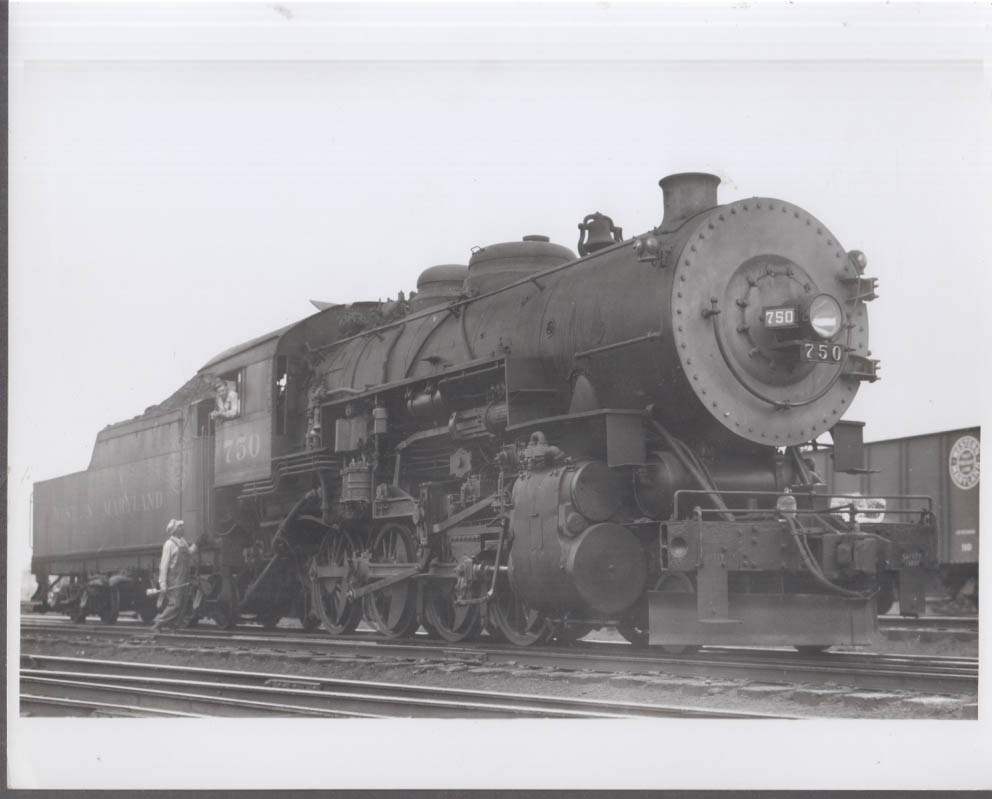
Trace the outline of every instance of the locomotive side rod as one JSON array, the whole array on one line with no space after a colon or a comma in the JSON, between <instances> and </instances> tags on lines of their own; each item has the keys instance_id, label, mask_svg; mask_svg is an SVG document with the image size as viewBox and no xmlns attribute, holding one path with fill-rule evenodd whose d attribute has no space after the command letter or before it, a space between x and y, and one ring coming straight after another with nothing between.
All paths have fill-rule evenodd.
<instances>
[{"instance_id":1,"label":"locomotive side rod","mask_svg":"<svg viewBox=\"0 0 992 799\"><path fill-rule=\"evenodd\" d=\"M359 599L365 596L404 581L417 575L421 572L421 568L419 564L411 568L356 589L349 590L348 595L349 599L354 600Z\"/></svg>"}]
</instances>

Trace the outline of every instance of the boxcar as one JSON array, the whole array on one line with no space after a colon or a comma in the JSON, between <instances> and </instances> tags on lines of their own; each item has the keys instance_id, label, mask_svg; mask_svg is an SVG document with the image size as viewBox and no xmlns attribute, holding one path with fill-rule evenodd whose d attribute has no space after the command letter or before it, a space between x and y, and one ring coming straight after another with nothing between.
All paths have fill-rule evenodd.
<instances>
[{"instance_id":1,"label":"boxcar","mask_svg":"<svg viewBox=\"0 0 992 799\"><path fill-rule=\"evenodd\" d=\"M973 427L921 435L870 442L865 445L865 470L859 473L836 472L829 448L811 452L819 474L834 493L860 493L866 496L924 494L932 496L938 528L938 557L943 585L953 598L970 598L977 602L978 590L980 467L980 427Z\"/></svg>"}]
</instances>

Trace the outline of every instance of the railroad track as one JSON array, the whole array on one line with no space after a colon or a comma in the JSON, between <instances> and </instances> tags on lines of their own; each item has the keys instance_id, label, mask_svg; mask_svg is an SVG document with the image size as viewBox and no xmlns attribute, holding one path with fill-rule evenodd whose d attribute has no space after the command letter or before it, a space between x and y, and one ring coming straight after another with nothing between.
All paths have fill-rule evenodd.
<instances>
[{"instance_id":1,"label":"railroad track","mask_svg":"<svg viewBox=\"0 0 992 799\"><path fill-rule=\"evenodd\" d=\"M426 659L631 674L664 674L721 679L736 679L785 684L808 683L829 683L881 690L899 689L938 693L977 694L978 658L907 655L884 655L856 652L830 652L814 656L802 655L789 649L755 649L707 647L692 655L673 655L653 650L633 650L629 645L582 641L567 647L540 647L518 648L485 641L456 645L435 641L423 636L401 642L388 641L367 633L338 638L287 630L250 630L224 631L206 628L160 633L153 640L162 645L255 649L260 654L278 654L282 650L309 651L316 657L413 660ZM135 625L112 626L45 623L22 622L22 631L50 632L60 637L111 637L150 636L148 628Z\"/></svg>"},{"instance_id":2,"label":"railroad track","mask_svg":"<svg viewBox=\"0 0 992 799\"><path fill-rule=\"evenodd\" d=\"M958 632L978 634L979 616L923 616L919 617L887 616L878 616L878 625L880 630L912 630L934 632ZM71 624L67 616L52 614L36 614L22 610L21 621L41 624ZM140 626L147 630L149 627L136 618L121 616L115 626L125 627ZM274 630L267 630L264 632L303 632L299 626L293 627L280 626ZM238 630L262 630L260 626L248 623L239 625ZM87 629L100 625L95 619L90 619L90 625L84 625ZM317 630L313 635L321 635L323 631Z\"/></svg>"},{"instance_id":3,"label":"railroad track","mask_svg":"<svg viewBox=\"0 0 992 799\"><path fill-rule=\"evenodd\" d=\"M944 616L924 616L915 618L896 616L879 616L878 621L880 630L884 631L897 630L904 630L924 632L935 632L944 633L951 632L978 635L978 616L960 616L956 617Z\"/></svg>"},{"instance_id":4,"label":"railroad track","mask_svg":"<svg viewBox=\"0 0 992 799\"><path fill-rule=\"evenodd\" d=\"M878 616L878 626L880 630L915 630L931 632L957 632L978 633L978 616L920 616L916 618L905 616ZM40 624L70 624L69 617L53 614L39 614L21 611L21 622L36 622ZM148 628L140 619L123 616L117 620L117 625L124 627L139 625ZM249 623L238 625L238 630L261 630L260 626ZM276 630L302 633L302 628L279 626ZM91 617L89 627L101 624ZM313 635L323 635L322 630L316 630ZM265 632L274 632L272 629Z\"/></svg>"},{"instance_id":5,"label":"railroad track","mask_svg":"<svg viewBox=\"0 0 992 799\"><path fill-rule=\"evenodd\" d=\"M33 715L175 716L191 717L218 716L252 717L287 716L385 718L408 717L451 718L696 718L747 719L792 718L787 716L647 703L615 702L410 685L142 663L33 655L21 656L20 685L21 713Z\"/></svg>"}]
</instances>

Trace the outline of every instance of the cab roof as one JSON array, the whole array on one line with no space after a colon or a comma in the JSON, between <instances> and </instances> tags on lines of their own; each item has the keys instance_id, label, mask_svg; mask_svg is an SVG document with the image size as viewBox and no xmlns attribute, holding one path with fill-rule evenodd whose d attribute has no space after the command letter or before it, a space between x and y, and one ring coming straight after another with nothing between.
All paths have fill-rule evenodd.
<instances>
[{"instance_id":1,"label":"cab roof","mask_svg":"<svg viewBox=\"0 0 992 799\"><path fill-rule=\"evenodd\" d=\"M285 333L299 324L300 320L227 349L215 356L200 368L199 373L207 372L222 364L228 367L233 368L244 363L257 361L274 354L281 336ZM223 364L223 363L237 359L238 363ZM248 354L252 354L250 358L240 357Z\"/></svg>"}]
</instances>

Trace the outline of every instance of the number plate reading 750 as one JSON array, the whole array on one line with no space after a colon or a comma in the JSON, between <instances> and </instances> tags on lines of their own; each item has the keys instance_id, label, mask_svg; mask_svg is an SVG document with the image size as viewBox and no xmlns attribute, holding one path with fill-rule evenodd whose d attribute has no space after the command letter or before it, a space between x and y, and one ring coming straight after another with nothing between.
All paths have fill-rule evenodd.
<instances>
[{"instance_id":1,"label":"number plate reading 750","mask_svg":"<svg viewBox=\"0 0 992 799\"><path fill-rule=\"evenodd\" d=\"M844 347L839 344L835 344L808 342L804 342L800 344L800 360L808 362L815 362L838 363L841 361L844 353Z\"/></svg>"},{"instance_id":2,"label":"number plate reading 750","mask_svg":"<svg viewBox=\"0 0 992 799\"><path fill-rule=\"evenodd\" d=\"M762 318L764 326L771 329L795 327L797 323L796 307L786 306L775 307L765 308L762 314Z\"/></svg>"}]
</instances>

